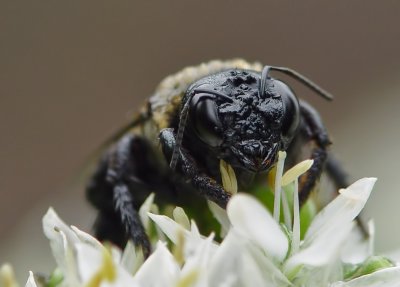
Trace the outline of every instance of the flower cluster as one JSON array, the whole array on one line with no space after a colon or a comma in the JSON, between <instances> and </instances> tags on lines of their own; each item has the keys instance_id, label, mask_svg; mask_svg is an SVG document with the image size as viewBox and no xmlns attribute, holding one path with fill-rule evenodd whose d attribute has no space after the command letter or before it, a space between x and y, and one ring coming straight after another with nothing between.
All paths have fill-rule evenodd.
<instances>
[{"instance_id":1,"label":"flower cluster","mask_svg":"<svg viewBox=\"0 0 400 287\"><path fill-rule=\"evenodd\" d=\"M50 207L43 219L44 233L50 241L51 248L58 267L49 279L43 280L31 273L25 286L30 287L41 286L41 281L45 281L44 286L85 286L89 287L106 286L129 286L133 287L168 286L184 287L195 286L201 287L256 286L330 286L334 287L379 286L400 286L400 268L393 262L383 257L373 255L373 225L369 224L370 237L366 238L360 232L354 220L363 208L375 183L376 178L365 178L340 191L338 196L314 217L304 236L300 235L301 224L298 203L297 178L312 165L312 161L304 161L283 175L279 170L283 165L284 154L280 154L275 181L275 210L273 215L255 198L247 194L237 193L230 201L226 211L211 202L210 207L221 226L223 240L219 243L214 240L214 233L207 236L201 235L194 221L190 221L182 208L175 208L172 218L154 213L153 196L149 197L140 210L141 218L147 230L153 229L157 235L153 253L145 260L140 250L129 242L123 252L112 245L103 245L90 235L73 226L67 226ZM234 195L237 191L237 185L233 170L227 164L221 163L221 171L224 187ZM14 286L10 269L7 265L1 270L3 279L8 280L6 286ZM291 185L294 190L290 201L285 191L281 192L281 186ZM284 223L279 223L281 204L283 211Z\"/></svg>"}]
</instances>

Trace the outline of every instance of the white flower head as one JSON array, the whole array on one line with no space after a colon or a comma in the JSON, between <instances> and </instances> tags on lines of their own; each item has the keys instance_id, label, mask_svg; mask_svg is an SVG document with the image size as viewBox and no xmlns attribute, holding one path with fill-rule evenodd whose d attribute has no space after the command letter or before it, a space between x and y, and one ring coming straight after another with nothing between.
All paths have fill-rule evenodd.
<instances>
[{"instance_id":1,"label":"white flower head","mask_svg":"<svg viewBox=\"0 0 400 287\"><path fill-rule=\"evenodd\" d=\"M83 286L87 287L114 286L149 287L166 286L183 287L196 286L200 287L257 286L329 286L337 287L380 286L399 286L400 278L400 268L384 257L372 256L372 249L373 238L367 239L361 236L354 221L367 202L376 179L365 178L340 191L338 196L315 216L301 241L301 221L298 203L298 178L312 166L313 161L304 161L282 175L285 154L281 152L275 182L275 205L274 215L256 198L251 195L237 192L237 181L233 170L228 164L221 162L221 172L223 184L233 196L225 210L213 203L209 203L210 208L221 226L222 241L216 241L213 233L206 236L201 234L195 222L186 215L184 208L176 207L172 212L173 218L158 214L158 208L153 205L154 195L149 196L140 210L140 217L146 230L150 230L154 224L157 230L153 251L149 258L144 259L141 250L129 242L123 252L109 244L104 245L90 235L75 227L66 225L51 207L43 219L44 233L50 241L50 245L57 264L57 271L50 278L53 282L51 286ZM13 282L10 270L7 266L1 269L0 278ZM31 272L26 287L40 286ZM281 200L283 205L284 224L279 221ZM292 193L286 191L282 186L291 186ZM373 233L373 225L369 224L371 233ZM17 287L8 283L7 287Z\"/></svg>"}]
</instances>

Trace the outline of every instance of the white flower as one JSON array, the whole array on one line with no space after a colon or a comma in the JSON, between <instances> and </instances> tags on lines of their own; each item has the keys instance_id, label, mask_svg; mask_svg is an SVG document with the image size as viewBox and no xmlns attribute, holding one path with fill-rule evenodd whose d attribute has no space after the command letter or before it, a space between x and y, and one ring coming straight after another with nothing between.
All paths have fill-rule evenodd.
<instances>
[{"instance_id":1,"label":"white flower","mask_svg":"<svg viewBox=\"0 0 400 287\"><path fill-rule=\"evenodd\" d=\"M258 286L262 285L281 286L327 286L344 279L343 264L347 262L346 258L358 258L354 263L360 263L370 255L367 248L361 249L348 249L353 244L369 246L368 240L360 240L354 221L366 203L375 182L376 178L365 178L358 181L346 189L340 190L340 195L327 206L315 217L304 238L296 250L290 250L290 244L294 237L300 238L299 234L295 235L294 231L300 233L300 229L294 229L288 234L284 232L280 224L274 220L270 213L254 198L245 194L239 194L233 197L228 205L227 212L230 227L227 235L222 243L216 249L211 261L208 286L218 286L227 282L235 286ZM172 242L177 242L176 237L179 232L183 233L188 242L194 241L197 246L202 239L197 233L193 234L164 215L148 215L158 224ZM289 176L295 181L301 173L293 170L283 177L285 184ZM304 172L311 166L310 161L296 167ZM373 275L367 273L368 279L363 280L375 280ZM365 277L361 277L345 283L349 284ZM339 255L347 248L345 258ZM222 211L218 210L218 218ZM358 256L353 256L353 251Z\"/></svg>"},{"instance_id":2,"label":"white flower","mask_svg":"<svg viewBox=\"0 0 400 287\"><path fill-rule=\"evenodd\" d=\"M62 282L62 286L136 286L134 281L128 270L123 266L124 261L122 259L127 257L121 254L120 250L112 246L108 248L104 246L93 237L75 227L68 227L57 215L54 210L50 208L43 219L43 227L45 234L50 241L53 254L60 269L64 277ZM130 254L133 261L138 258L133 254ZM101 285L97 282L105 283Z\"/></svg>"},{"instance_id":3,"label":"white flower","mask_svg":"<svg viewBox=\"0 0 400 287\"><path fill-rule=\"evenodd\" d=\"M251 242L262 248L266 254L272 258L276 258L279 262L283 261L288 253L289 247L289 242L287 237L284 233L281 228L266 209L257 201L253 198L244 194L237 194L229 203L227 209L228 216L234 228L242 237L247 239Z\"/></svg>"},{"instance_id":4,"label":"white flower","mask_svg":"<svg viewBox=\"0 0 400 287\"><path fill-rule=\"evenodd\" d=\"M153 253L145 261L140 249L135 248L130 241L123 252L110 245L103 245L90 235L74 227L67 226L50 207L43 219L44 233L50 241L50 245L58 267L57 276L59 283L51 286L79 287L120 286L143 287L172 286L176 287L291 286L325 286L338 287L379 286L400 286L400 268L387 259L379 256L372 256L373 227L370 223L371 239L361 237L354 221L367 201L376 179L372 178L365 178L342 190L336 198L315 216L302 241L300 239L300 212L298 207L297 178L312 165L312 161L306 161L298 165L284 175L277 175L275 182L280 183L276 189L275 207L280 205L282 200L285 224L279 223L280 211L273 216L258 200L250 195L237 192L237 183L233 170L226 163L221 163L223 182L234 196L230 201L226 211L211 203L210 207L217 219L222 225L223 240L219 243L214 240L214 233L207 236L201 235L194 221L190 221L182 208L176 207L173 212L173 219L163 215L158 215L153 203L154 195L150 196L143 205L139 213L146 230L156 227L158 231ZM7 286L17 286L9 267L5 266L1 269L0 276L10 282ZM292 202L285 197L289 194L280 186L292 184L294 188ZM32 287L40 286L31 272L26 286ZM280 167L282 167L285 154L280 152Z\"/></svg>"},{"instance_id":5,"label":"white flower","mask_svg":"<svg viewBox=\"0 0 400 287\"><path fill-rule=\"evenodd\" d=\"M354 226L352 222L365 204L375 180L366 178L357 182L345 190L321 212L317 216L310 227L298 252L290 254L288 250L289 239L283 232L280 226L258 201L248 195L240 194L234 197L229 203L227 212L233 226L232 231L237 231L242 239L246 240L250 244L263 250L266 258L272 262L278 261L276 265L283 264L283 272L292 283L302 281L306 278L316 277L312 274L318 270L319 274L324 274L326 278L319 278L315 286L327 286L331 277L329 273L337 271L332 268L332 264L336 264L341 258L337 256L344 245L345 240L353 240L349 236ZM276 276L281 276L280 272L276 272ZM339 275L337 279L343 279ZM308 282L307 286L313 286Z\"/></svg>"}]
</instances>

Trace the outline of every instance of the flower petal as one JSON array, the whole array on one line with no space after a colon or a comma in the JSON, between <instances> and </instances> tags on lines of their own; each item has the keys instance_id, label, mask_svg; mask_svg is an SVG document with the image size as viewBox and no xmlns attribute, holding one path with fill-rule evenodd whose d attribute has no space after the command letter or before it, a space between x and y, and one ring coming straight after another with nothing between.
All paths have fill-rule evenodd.
<instances>
[{"instance_id":1,"label":"flower petal","mask_svg":"<svg viewBox=\"0 0 400 287\"><path fill-rule=\"evenodd\" d=\"M93 246L83 243L79 243L74 246L77 254L77 265L79 266L79 270L82 283L80 286L84 286L88 287L95 286L99 286L106 287L111 286L115 287L119 286L123 287L127 286L136 287L139 285L134 280L133 276L120 265L118 261L115 261L115 256L113 257L109 250L106 250L103 246L101 250L96 248ZM66 285L69 286L79 286L77 285Z\"/></svg>"},{"instance_id":2,"label":"flower petal","mask_svg":"<svg viewBox=\"0 0 400 287\"><path fill-rule=\"evenodd\" d=\"M347 282L338 282L330 286L332 287L376 287L380 286L385 287L398 287L400 283L400 267L392 267L394 268L389 268L377 271L371 274L365 275Z\"/></svg>"},{"instance_id":3,"label":"flower petal","mask_svg":"<svg viewBox=\"0 0 400 287\"><path fill-rule=\"evenodd\" d=\"M32 271L29 271L29 277L25 286L26 287L37 287L37 285L35 281L34 276ZM17 286L16 284L15 286Z\"/></svg>"},{"instance_id":4,"label":"flower petal","mask_svg":"<svg viewBox=\"0 0 400 287\"><path fill-rule=\"evenodd\" d=\"M341 254L341 258L343 262L353 264L357 264L362 262L369 257L373 255L370 249L371 241L373 241L373 234L369 233L369 238L365 238L365 235L359 230L355 227L349 237L350 240L345 240L343 248Z\"/></svg>"},{"instance_id":5,"label":"flower petal","mask_svg":"<svg viewBox=\"0 0 400 287\"><path fill-rule=\"evenodd\" d=\"M53 208L49 208L42 220L43 228L43 230L47 238L53 243L62 243L58 240L60 240L59 232L62 231L65 235L69 242L74 243L74 242L78 242L80 241L77 235L72 231L70 227L61 220L56 213ZM59 247L58 245L57 248Z\"/></svg>"},{"instance_id":6,"label":"flower petal","mask_svg":"<svg viewBox=\"0 0 400 287\"><path fill-rule=\"evenodd\" d=\"M374 178L365 178L358 181L346 189L341 191L341 194L323 209L314 219L305 236L300 252L296 254L287 261L285 267L285 272L290 273L297 268L302 265L320 266L328 264L329 261L340 253L344 246L345 239L349 236L348 240L354 240L349 235L354 225L353 221L363 208L369 196L376 179Z\"/></svg>"},{"instance_id":7,"label":"flower petal","mask_svg":"<svg viewBox=\"0 0 400 287\"><path fill-rule=\"evenodd\" d=\"M65 277L65 281L72 286L77 285L79 281L77 270L76 261L73 249L73 245L79 243L80 241L79 237L61 220L53 209L50 207L48 211L45 215L42 220L44 233L49 240L53 255L57 263Z\"/></svg>"},{"instance_id":8,"label":"flower petal","mask_svg":"<svg viewBox=\"0 0 400 287\"><path fill-rule=\"evenodd\" d=\"M81 230L74 226L71 226L71 230L74 232L81 242L87 243L88 244L100 250L103 248L102 244L95 238L89 234Z\"/></svg>"},{"instance_id":9,"label":"flower petal","mask_svg":"<svg viewBox=\"0 0 400 287\"><path fill-rule=\"evenodd\" d=\"M304 244L308 245L317 234L323 232L324 229L336 228L345 223L354 220L364 207L370 195L372 189L376 181L376 178L364 178L357 181L345 189L341 190L339 195L320 212L315 217L307 231Z\"/></svg>"},{"instance_id":10,"label":"flower petal","mask_svg":"<svg viewBox=\"0 0 400 287\"><path fill-rule=\"evenodd\" d=\"M81 243L77 243L75 246L77 264L79 272L79 276L82 282L88 282L100 268L102 261L102 254L100 250L95 248L90 245Z\"/></svg>"},{"instance_id":11,"label":"flower petal","mask_svg":"<svg viewBox=\"0 0 400 287\"><path fill-rule=\"evenodd\" d=\"M178 223L183 227L188 230L190 230L190 221L184 210L180 207L176 207L175 209L174 207L173 214L174 220Z\"/></svg>"},{"instance_id":12,"label":"flower petal","mask_svg":"<svg viewBox=\"0 0 400 287\"><path fill-rule=\"evenodd\" d=\"M123 252L121 260L121 266L130 274L135 274L136 272L143 263L144 261L143 253L141 248L136 249L136 248L133 243L129 240Z\"/></svg>"},{"instance_id":13,"label":"flower petal","mask_svg":"<svg viewBox=\"0 0 400 287\"><path fill-rule=\"evenodd\" d=\"M304 265L311 266L321 266L326 265L330 262L340 254L341 248L343 243L346 239L355 225L351 222L341 226L340 228L333 229L329 229L325 230L317 235L309 246L301 250L296 254L291 257L286 261L284 269L286 274L290 274L295 270ZM288 277L292 277L292 275L288 275Z\"/></svg>"},{"instance_id":14,"label":"flower petal","mask_svg":"<svg viewBox=\"0 0 400 287\"><path fill-rule=\"evenodd\" d=\"M151 193L146 199L144 203L141 206L139 210L139 215L144 228L145 228L146 231L149 231L150 226L149 225L149 221L148 212L150 212L152 204L153 204L155 195L153 194L155 193Z\"/></svg>"},{"instance_id":15,"label":"flower petal","mask_svg":"<svg viewBox=\"0 0 400 287\"><path fill-rule=\"evenodd\" d=\"M250 239L264 250L269 255L276 258L281 261L285 258L288 251L288 240L286 236L283 232L280 227L270 214L257 200L250 196L245 194L238 194L229 201L227 209L228 216L234 228L244 237Z\"/></svg>"},{"instance_id":16,"label":"flower petal","mask_svg":"<svg viewBox=\"0 0 400 287\"><path fill-rule=\"evenodd\" d=\"M226 279L230 277L230 281L237 282L238 278L238 272L241 267L241 255L243 248L243 244L241 239L232 229L227 235L219 247L216 251L210 263L209 274L209 286L220 286L224 283Z\"/></svg>"},{"instance_id":17,"label":"flower petal","mask_svg":"<svg viewBox=\"0 0 400 287\"><path fill-rule=\"evenodd\" d=\"M266 279L263 275L264 271L266 273L270 270L265 270L261 271L253 258L246 252L241 255L241 268L238 272L240 277L239 279L240 285L238 286L249 286L247 287L256 286L288 286L286 285L274 285L274 282Z\"/></svg>"},{"instance_id":18,"label":"flower petal","mask_svg":"<svg viewBox=\"0 0 400 287\"><path fill-rule=\"evenodd\" d=\"M178 265L175 261L172 255L168 250L162 242L158 242L156 249L144 263L140 269L137 272L135 276L135 282L137 282L139 286L143 287L162 286L174 286L173 284L177 281L180 269Z\"/></svg>"},{"instance_id":19,"label":"flower petal","mask_svg":"<svg viewBox=\"0 0 400 287\"><path fill-rule=\"evenodd\" d=\"M184 248L185 258L186 258L195 252L199 245L203 242L201 241L208 240L200 234L198 229L194 221L191 222L191 230L189 231L183 228L182 226L166 216L161 215L157 215L149 213L149 217L156 223L167 236L175 245L179 245L180 241L179 240L179 236L184 235L184 241L185 243ZM214 242L212 245L212 249L215 250L217 246Z\"/></svg>"},{"instance_id":20,"label":"flower petal","mask_svg":"<svg viewBox=\"0 0 400 287\"><path fill-rule=\"evenodd\" d=\"M181 225L175 222L175 221L168 217L163 215L158 215L150 213L148 213L148 215L161 229L166 236L175 244L177 244L178 240L178 233L180 232L184 232L185 230Z\"/></svg>"},{"instance_id":21,"label":"flower petal","mask_svg":"<svg viewBox=\"0 0 400 287\"><path fill-rule=\"evenodd\" d=\"M208 205L213 215L221 225L221 237L225 237L225 236L230 228L231 225L226 211L215 203L211 201L208 201Z\"/></svg>"},{"instance_id":22,"label":"flower petal","mask_svg":"<svg viewBox=\"0 0 400 287\"><path fill-rule=\"evenodd\" d=\"M244 280L244 276L248 277L253 275L253 273L258 273L258 276L262 277L264 284L260 285L247 284L247 286L280 286L280 287L292 285L287 278L282 272L276 264L255 246L250 242L246 242L245 248L242 253L248 258L244 260L250 261L250 260L254 261L253 268L248 268L248 272L243 273L242 277ZM246 281L251 282L250 279ZM255 271L250 271L253 269Z\"/></svg>"},{"instance_id":23,"label":"flower petal","mask_svg":"<svg viewBox=\"0 0 400 287\"><path fill-rule=\"evenodd\" d=\"M212 235L200 242L189 256L187 256L186 261L182 269L181 274L182 279L183 278L191 277L196 280L196 284L191 284L198 286L207 286L207 277L209 269L211 256L214 252L213 236Z\"/></svg>"}]
</instances>

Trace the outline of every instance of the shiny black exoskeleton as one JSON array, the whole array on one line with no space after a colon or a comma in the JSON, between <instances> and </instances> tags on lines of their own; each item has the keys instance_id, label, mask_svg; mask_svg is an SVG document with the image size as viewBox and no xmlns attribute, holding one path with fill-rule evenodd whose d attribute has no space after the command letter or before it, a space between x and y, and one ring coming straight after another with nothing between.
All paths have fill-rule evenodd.
<instances>
[{"instance_id":1,"label":"shiny black exoskeleton","mask_svg":"<svg viewBox=\"0 0 400 287\"><path fill-rule=\"evenodd\" d=\"M275 162L278 151L287 149L297 130L300 120L299 103L292 91L282 81L265 78L264 82L260 81L260 76L257 72L231 70L207 77L200 80L190 87L186 96L183 100L184 103L190 102L189 109L190 119L187 124L186 133L187 142L202 146L206 154L219 159L223 159L236 168L254 172L267 171ZM261 83L264 83L265 87L260 87Z\"/></svg>"},{"instance_id":2,"label":"shiny black exoskeleton","mask_svg":"<svg viewBox=\"0 0 400 287\"><path fill-rule=\"evenodd\" d=\"M247 186L259 174L267 173L276 163L278 151L285 150L288 154L288 168L297 162L300 148L305 145L309 146L311 158L315 160L312 168L300 179L300 202L304 203L320 176L327 162L327 170L340 188L344 185L342 171L333 161L329 160L326 148L331 143L317 112L309 105L298 99L287 84L270 76L271 71L278 71L286 74L299 81L327 99L331 99L330 95L305 77L290 69L266 66L261 71L239 68L221 69L200 77L185 87L184 93L166 97L158 95L150 100L146 110L131 125L132 130L124 135L104 156L87 189L88 199L100 210L96 225L96 236L102 240L110 240L122 247L130 237L136 245L141 245L146 255L150 253L150 246L137 212L138 208L150 192L155 192L159 202L176 204L184 206L204 202L204 198L212 201L225 208L231 195L222 188L219 170L219 160L224 160L234 168L239 180L239 186Z\"/></svg>"}]
</instances>

